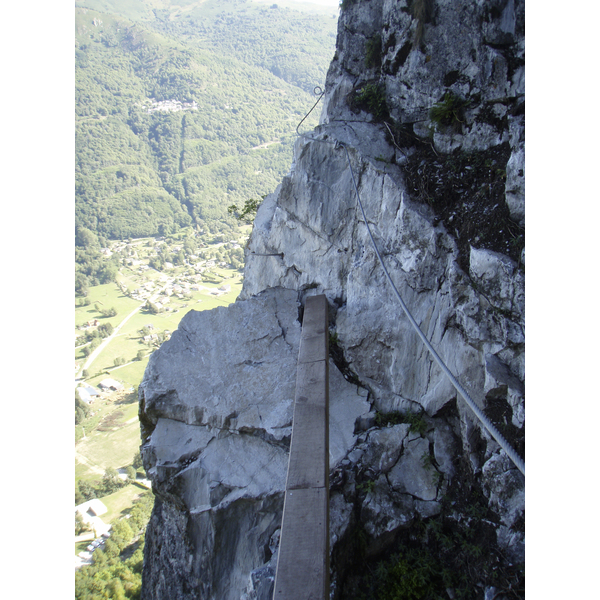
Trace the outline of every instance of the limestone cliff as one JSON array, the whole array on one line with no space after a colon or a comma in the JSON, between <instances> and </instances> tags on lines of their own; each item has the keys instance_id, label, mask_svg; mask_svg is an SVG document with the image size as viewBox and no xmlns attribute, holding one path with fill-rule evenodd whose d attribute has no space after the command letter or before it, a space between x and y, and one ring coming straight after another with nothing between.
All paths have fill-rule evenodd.
<instances>
[{"instance_id":1,"label":"limestone cliff","mask_svg":"<svg viewBox=\"0 0 600 600\"><path fill-rule=\"evenodd\" d=\"M330 303L331 361L331 532L333 598L359 597L358 586L377 585L360 573L360 566L401 550L408 561L422 547L437 561L428 571L446 575L443 587L449 597L490 597L503 592L519 595L524 547L524 478L471 413L427 351L404 316L378 262L357 202L353 176L378 247L391 277L419 325L461 383L522 456L524 446L524 3L518 0L353 0L345 0L339 17L337 51L327 77L320 127L298 138L291 172L259 208L246 253L244 291L230 308L187 314L169 342L152 356L139 391L144 461L157 497L146 539L143 598L270 599L283 502L302 305L307 294L325 293ZM470 558L467 581L461 573L461 551Z\"/></svg>"}]
</instances>

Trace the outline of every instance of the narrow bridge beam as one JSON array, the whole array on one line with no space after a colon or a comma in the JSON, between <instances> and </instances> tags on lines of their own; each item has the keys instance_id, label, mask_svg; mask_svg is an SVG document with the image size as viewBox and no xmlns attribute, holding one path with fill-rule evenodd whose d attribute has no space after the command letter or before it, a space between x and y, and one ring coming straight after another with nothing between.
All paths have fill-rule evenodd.
<instances>
[{"instance_id":1,"label":"narrow bridge beam","mask_svg":"<svg viewBox=\"0 0 600 600\"><path fill-rule=\"evenodd\" d=\"M292 434L278 559L273 600L324 600L329 597L329 383L328 360L328 308L326 296L321 295L307 298L305 307L298 362Z\"/></svg>"}]
</instances>

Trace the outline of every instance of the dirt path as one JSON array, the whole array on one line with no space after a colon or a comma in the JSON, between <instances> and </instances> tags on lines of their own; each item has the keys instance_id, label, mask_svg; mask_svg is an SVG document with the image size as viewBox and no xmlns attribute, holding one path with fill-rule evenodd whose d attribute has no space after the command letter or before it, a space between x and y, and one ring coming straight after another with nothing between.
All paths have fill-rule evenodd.
<instances>
[{"instance_id":1,"label":"dirt path","mask_svg":"<svg viewBox=\"0 0 600 600\"><path fill-rule=\"evenodd\" d=\"M114 337L116 337L120 330L125 324L130 319L142 309L146 302L143 302L124 318L114 329L110 336L104 339L100 345L92 352L82 367L81 372L88 369L93 362L107 346ZM163 292L166 287L153 295L149 300L150 302L154 302L157 297Z\"/></svg>"}]
</instances>

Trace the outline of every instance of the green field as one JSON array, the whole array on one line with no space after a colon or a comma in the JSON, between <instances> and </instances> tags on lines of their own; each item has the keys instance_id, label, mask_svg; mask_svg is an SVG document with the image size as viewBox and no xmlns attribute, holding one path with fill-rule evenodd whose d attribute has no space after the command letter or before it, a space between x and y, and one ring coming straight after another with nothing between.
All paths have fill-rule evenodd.
<instances>
[{"instance_id":1,"label":"green field","mask_svg":"<svg viewBox=\"0 0 600 600\"><path fill-rule=\"evenodd\" d=\"M232 277L227 273L221 273L225 278L218 284L203 282L203 286L214 290L223 285L231 285L231 292L217 296L213 295L208 291L195 291L190 298L172 300L169 305L170 311L154 314L141 310L131 317L88 368L90 376L87 380L91 385L96 385L110 373L110 377L119 380L127 386L137 386L141 381L147 361L147 357L155 348L145 344L140 330L149 325L153 326L152 333L168 331L174 332L185 314L191 310L209 310L219 306L227 306L235 301L240 292L242 283L241 278L236 272ZM124 317L140 306L140 302L130 301L129 310L107 320L116 327ZM101 288L114 288L106 291L105 297L117 297L121 294L116 284L109 284ZM75 354L76 363L81 366L86 362L80 348ZM80 321L86 322L92 318L99 318L96 310L86 312L89 317ZM121 357L129 364L116 367L114 361ZM146 356L141 362L136 359L140 349ZM83 312L80 307L76 312Z\"/></svg>"},{"instance_id":2,"label":"green field","mask_svg":"<svg viewBox=\"0 0 600 600\"><path fill-rule=\"evenodd\" d=\"M195 239L193 230L189 228L166 240L150 238L111 243L112 256L102 260L117 260L118 270L115 282L89 287L86 298L77 298L75 310L75 337L80 339L74 353L79 378L88 359L83 352L86 334L97 329L81 327L96 318L100 324L111 323L114 332L106 341L96 338L102 345L99 352L88 366L85 383L96 387L105 378L115 379L125 385L121 391L102 394L93 401L85 418L75 427L75 481L83 480L97 487L108 468L123 469L131 465L140 445L137 388L142 380L151 353L160 346L161 340L144 340L144 335L160 334L166 339L177 329L182 318L191 310L209 310L234 303L241 290L243 280L241 270L222 266L233 247L230 242L236 242L238 255L249 234L252 226L242 226L225 241L223 236L205 236L196 246L196 260L217 261L210 269L207 262L198 278L198 269L184 264L160 271L147 266L162 251L173 257L189 239ZM101 517L106 524L121 518L130 511L134 501L145 489L137 484L129 484L109 495L100 498L109 511ZM173 290L168 303L156 314L149 309L139 292L151 283L150 298L158 296L167 285ZM85 549L90 542L77 542L75 547L76 554ZM101 311L115 308L116 316L104 317ZM227 292L218 289L223 286L230 286Z\"/></svg>"},{"instance_id":3,"label":"green field","mask_svg":"<svg viewBox=\"0 0 600 600\"><path fill-rule=\"evenodd\" d=\"M196 270L189 266L179 266L162 272L146 267L161 247L175 252L193 233L187 228L181 235L169 240L169 245L151 238L115 243L112 248L121 261L116 282L90 287L85 301L87 305L81 307L82 299L78 299L75 311L75 337L79 339L75 354L75 362L81 377L81 371L88 359L84 353L83 339L87 330L80 327L96 319L99 324L110 323L113 328L121 327L88 366L86 381L95 386L103 379L109 376L122 382L127 388L137 386L141 381L149 356L157 347L157 342L144 342L142 328L149 328L151 334L171 333L176 330L183 316L191 310L209 310L218 306L227 306L236 300L242 286L242 274L238 269L214 266L202 273L199 280ZM156 315L144 307L146 301L134 296L136 291L151 283L153 287L150 293L152 298L159 294L164 288L179 285L200 286L185 295L172 294L166 307ZM206 259L216 258L226 245L222 242L212 242L208 239L199 250ZM229 236L240 245L246 242L250 227L242 226L235 235ZM113 308L118 313L113 317L104 317L101 312ZM229 286L229 292L214 294L221 286ZM140 361L138 355L141 349L143 357ZM131 264L131 257L136 260L136 264Z\"/></svg>"},{"instance_id":4,"label":"green field","mask_svg":"<svg viewBox=\"0 0 600 600\"><path fill-rule=\"evenodd\" d=\"M91 406L92 414L82 423L86 430L86 436L78 441L75 448L75 480L85 480L92 483L101 481L107 467L124 468L132 464L135 454L139 451L140 437L137 396L135 392L121 391L106 395L95 400ZM106 523L110 523L128 513L132 506L134 500L147 490L141 486L131 483L111 494L100 498L109 511L100 517ZM77 542L75 546L75 555L85 549L89 542ZM81 431L81 425L76 428Z\"/></svg>"},{"instance_id":5,"label":"green field","mask_svg":"<svg viewBox=\"0 0 600 600\"><path fill-rule=\"evenodd\" d=\"M93 319L99 319L101 323L109 322L115 327L124 316L133 310L139 303L123 295L118 287L113 283L103 285L95 286L89 289L88 297L90 301L90 305L82 307L77 307L75 311L75 327L81 325ZM107 318L102 316L100 312L94 306L97 302L100 308L106 308L115 307L118 316Z\"/></svg>"},{"instance_id":6,"label":"green field","mask_svg":"<svg viewBox=\"0 0 600 600\"><path fill-rule=\"evenodd\" d=\"M117 469L126 467L132 464L133 457L138 452L140 443L140 433L138 415L138 404L135 392L116 392L96 400L91 406L94 415L84 421L83 426L86 430L86 436L76 443L76 462L75 471L76 479L97 480L101 479L105 470L109 467Z\"/></svg>"},{"instance_id":7,"label":"green field","mask_svg":"<svg viewBox=\"0 0 600 600\"><path fill-rule=\"evenodd\" d=\"M148 490L135 484L129 484L116 492L102 498L102 501L109 511L102 516L103 521L110 522L128 513L133 505L133 501Z\"/></svg>"},{"instance_id":8,"label":"green field","mask_svg":"<svg viewBox=\"0 0 600 600\"><path fill-rule=\"evenodd\" d=\"M135 386L135 382L141 382L143 377L144 372L149 360L148 355L142 360L129 363L118 367L114 367L110 372L110 378L117 379L125 384L125 386ZM88 380L91 385L96 385L108 375L103 374Z\"/></svg>"}]
</instances>

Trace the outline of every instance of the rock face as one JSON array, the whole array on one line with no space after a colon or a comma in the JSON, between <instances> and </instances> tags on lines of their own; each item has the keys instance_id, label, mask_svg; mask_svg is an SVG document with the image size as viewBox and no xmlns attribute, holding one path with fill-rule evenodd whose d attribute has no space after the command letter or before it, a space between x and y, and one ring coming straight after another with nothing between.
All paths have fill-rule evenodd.
<instances>
[{"instance_id":1,"label":"rock face","mask_svg":"<svg viewBox=\"0 0 600 600\"><path fill-rule=\"evenodd\" d=\"M520 453L524 453L524 170L524 3L518 0L469 1L347 0L341 10L336 54L328 75L320 127L298 139L291 172L259 208L246 254L244 288L237 302L229 307L185 315L177 332L152 356L139 391L144 463L157 498L147 534L142 594L143 598L270 599L275 568L290 436L300 327L299 314L306 294L323 293L329 299L331 340L331 501L332 597L348 597L357 531L365 536L361 555L374 558L391 547L419 520L456 526L467 523L514 564L524 561L524 479L490 435L482 427L429 354L405 316L380 266L358 202L355 183L371 230L389 275L419 326L463 386ZM483 574L470 589L492 589ZM433 525L424 544L443 538Z\"/></svg>"},{"instance_id":2,"label":"rock face","mask_svg":"<svg viewBox=\"0 0 600 600\"><path fill-rule=\"evenodd\" d=\"M272 575L249 581L249 575L271 560L270 540L281 524L295 388L296 367L300 337L298 291L280 288L269 290L227 308L187 313L169 342L151 356L140 391L140 411L144 441L142 449L144 463L156 495L155 509L147 533L143 588L145 597L170 599L195 597L227 599L237 598L248 585L264 594L272 583ZM331 466L336 467L356 442L355 420L371 410L364 391L347 382L333 363L330 368Z\"/></svg>"}]
</instances>

